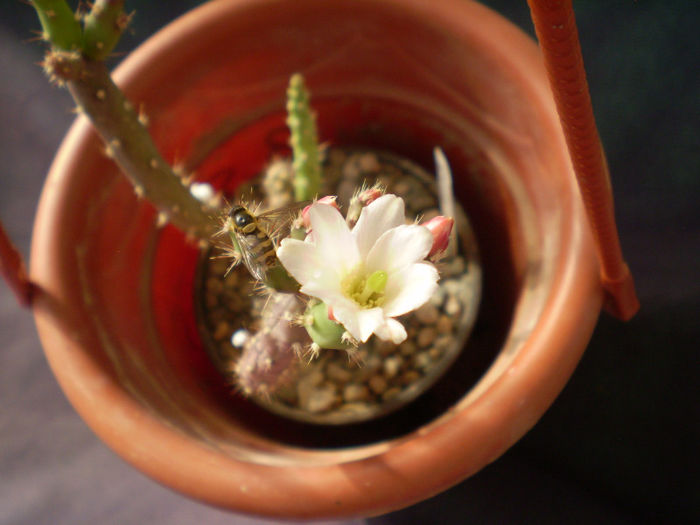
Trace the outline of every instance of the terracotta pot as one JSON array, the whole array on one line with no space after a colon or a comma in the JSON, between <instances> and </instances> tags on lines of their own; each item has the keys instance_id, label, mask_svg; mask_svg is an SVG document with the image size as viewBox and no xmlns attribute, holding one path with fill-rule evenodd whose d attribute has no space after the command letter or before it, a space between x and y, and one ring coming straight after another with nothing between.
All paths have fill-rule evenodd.
<instances>
[{"instance_id":1,"label":"terracotta pot","mask_svg":"<svg viewBox=\"0 0 700 525\"><path fill-rule=\"evenodd\" d=\"M290 2L237 0L208 3L165 28L130 56L115 75L133 101L146 107L156 140L169 160L190 159L201 177L228 189L259 170L272 153L284 149L283 94L290 73L302 70L312 90L323 139L336 144L374 146L408 156L430 169L432 147L442 145L455 173L458 196L470 214L481 247L484 270L484 300L475 331L453 372L405 411L375 423L339 429L293 423L267 413L232 394L206 358L194 324L192 289L197 253L174 228L156 229L152 207L138 199L101 150L101 145L85 120L77 120L57 155L41 199L32 246L31 278L44 290L35 303L36 322L49 361L67 396L94 431L125 459L160 482L206 502L247 513L294 518L323 518L379 514L415 503L453 485L493 461L535 424L572 374L596 322L603 299L595 253L537 47L528 37L489 9L466 1L371 0Z\"/></svg>"}]
</instances>

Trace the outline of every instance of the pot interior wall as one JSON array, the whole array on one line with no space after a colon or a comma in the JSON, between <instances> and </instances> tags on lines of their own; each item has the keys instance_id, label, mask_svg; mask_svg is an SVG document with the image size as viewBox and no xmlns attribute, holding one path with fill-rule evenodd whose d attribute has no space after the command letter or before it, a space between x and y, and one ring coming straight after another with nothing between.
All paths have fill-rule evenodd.
<instances>
[{"instance_id":1,"label":"pot interior wall","mask_svg":"<svg viewBox=\"0 0 700 525\"><path fill-rule=\"evenodd\" d=\"M131 98L145 107L151 119L153 132L166 158L196 168L198 180L207 180L227 191L261 170L272 154L287 154L282 100L290 73L302 70L311 89L322 140L338 145L374 147L407 156L432 171L432 148L442 146L454 173L457 194L473 223L481 251L484 274L483 300L477 324L461 358L436 386L404 410L378 421L349 428L315 427L274 417L238 396L208 361L196 331L192 289L198 253L172 226L157 230L151 206L138 201L110 163L103 158L93 137L83 156L94 169L72 176L75 183L71 199L84 205L66 210L64 240L77 246L70 263L78 267L82 308L101 344L88 348L92 358L134 400L170 426L232 456L275 463L297 447L320 449L373 444L406 435L426 424L464 398L496 359L512 359L518 345L512 342L514 315L525 290L545 278L548 262L542 259L545 236L536 203L551 202L546 213L558 217L556 188L563 175L548 172L548 154L537 108L530 105L528 87L497 53L482 50L483 35L449 19L435 26L417 13L370 2L286 2L268 11L251 4L231 18L210 21L209 38L191 38L192 45L160 66L133 66L124 83ZM530 319L538 317L543 297L527 296ZM165 57L147 46L140 53L156 61ZM371 453L371 446L353 452L355 458ZM290 444L289 450L272 443Z\"/></svg>"}]
</instances>

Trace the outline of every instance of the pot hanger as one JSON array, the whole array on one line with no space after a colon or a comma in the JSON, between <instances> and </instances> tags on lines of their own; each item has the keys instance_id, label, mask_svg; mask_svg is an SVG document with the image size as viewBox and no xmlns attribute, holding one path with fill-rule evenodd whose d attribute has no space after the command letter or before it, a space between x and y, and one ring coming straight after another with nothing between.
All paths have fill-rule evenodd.
<instances>
[{"instance_id":1,"label":"pot hanger","mask_svg":"<svg viewBox=\"0 0 700 525\"><path fill-rule=\"evenodd\" d=\"M628 320L639 310L639 304L629 268L623 258L614 213L613 198L608 167L601 141L596 126L583 61L574 12L571 0L528 0L531 16L542 53L549 81L585 209L592 230L601 268L601 282L605 292L604 307L612 315L622 320Z\"/></svg>"}]
</instances>

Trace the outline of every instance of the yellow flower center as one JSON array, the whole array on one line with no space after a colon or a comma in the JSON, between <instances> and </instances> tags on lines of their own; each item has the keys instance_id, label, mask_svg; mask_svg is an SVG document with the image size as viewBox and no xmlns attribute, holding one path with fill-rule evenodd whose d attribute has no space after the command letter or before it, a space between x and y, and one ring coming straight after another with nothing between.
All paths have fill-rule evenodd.
<instances>
[{"instance_id":1,"label":"yellow flower center","mask_svg":"<svg viewBox=\"0 0 700 525\"><path fill-rule=\"evenodd\" d=\"M388 278L387 272L379 270L374 272L368 277L359 266L343 278L341 282L341 289L344 295L350 298L363 308L370 309L375 307L382 306L385 300L384 294Z\"/></svg>"}]
</instances>

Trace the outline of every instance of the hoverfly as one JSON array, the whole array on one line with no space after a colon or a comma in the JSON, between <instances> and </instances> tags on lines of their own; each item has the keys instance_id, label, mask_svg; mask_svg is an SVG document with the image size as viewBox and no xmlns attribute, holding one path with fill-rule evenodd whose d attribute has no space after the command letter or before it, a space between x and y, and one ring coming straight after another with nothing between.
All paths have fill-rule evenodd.
<instances>
[{"instance_id":1,"label":"hoverfly","mask_svg":"<svg viewBox=\"0 0 700 525\"><path fill-rule=\"evenodd\" d=\"M229 233L234 244L236 259L228 271L241 261L252 276L258 281L266 282L267 272L278 263L276 252L276 240L286 236L297 214L308 202L298 203L257 214L241 203L233 205L225 217L224 230Z\"/></svg>"}]
</instances>

